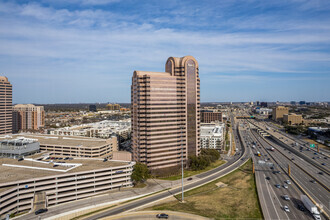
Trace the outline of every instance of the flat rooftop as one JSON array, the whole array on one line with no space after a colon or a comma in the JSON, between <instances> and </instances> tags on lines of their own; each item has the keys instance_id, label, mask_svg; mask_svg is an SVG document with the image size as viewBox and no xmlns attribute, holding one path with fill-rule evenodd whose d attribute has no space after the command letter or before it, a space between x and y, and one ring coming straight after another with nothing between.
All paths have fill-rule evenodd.
<instances>
[{"instance_id":1,"label":"flat rooftop","mask_svg":"<svg viewBox=\"0 0 330 220\"><path fill-rule=\"evenodd\" d=\"M70 173L100 169L119 166L126 165L130 162L113 161L109 161L103 162L103 159L89 159L75 158L69 157L69 158L51 155L47 158L48 153L40 153L34 155L30 157L25 157L23 161L18 161L18 159L4 158L0 158L0 184L10 182L30 179L42 177L58 175Z\"/></svg>"},{"instance_id":2,"label":"flat rooftop","mask_svg":"<svg viewBox=\"0 0 330 220\"><path fill-rule=\"evenodd\" d=\"M19 133L21 134L16 134L10 135L10 137L7 135L1 135L0 137L0 141L15 139L23 137L25 138L36 139L40 144L41 145L51 145L51 146L55 145L59 146L72 146L95 147L99 147L107 144L107 143L106 139L91 138L87 137L67 136L62 136L43 134L31 134Z\"/></svg>"}]
</instances>

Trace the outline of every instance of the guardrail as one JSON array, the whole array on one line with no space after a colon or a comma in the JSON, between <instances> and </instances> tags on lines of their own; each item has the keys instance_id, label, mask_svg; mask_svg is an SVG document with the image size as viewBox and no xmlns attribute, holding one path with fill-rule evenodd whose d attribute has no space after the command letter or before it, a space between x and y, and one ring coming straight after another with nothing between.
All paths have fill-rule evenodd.
<instances>
[{"instance_id":1,"label":"guardrail","mask_svg":"<svg viewBox=\"0 0 330 220\"><path fill-rule=\"evenodd\" d=\"M270 136L275 142L283 147L284 147L292 152L298 156L304 159L311 164L317 168L321 170L327 174L330 175L329 171L327 170L319 164L314 161L310 158L296 150L280 140L276 138L271 134L269 132L267 133L271 135ZM250 123L259 128L263 130L261 127L251 122Z\"/></svg>"}]
</instances>

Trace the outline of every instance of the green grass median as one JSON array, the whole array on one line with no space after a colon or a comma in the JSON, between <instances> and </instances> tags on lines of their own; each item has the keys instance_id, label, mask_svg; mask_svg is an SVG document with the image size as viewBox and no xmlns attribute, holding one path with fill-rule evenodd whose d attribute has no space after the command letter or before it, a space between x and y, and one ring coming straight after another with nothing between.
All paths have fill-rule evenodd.
<instances>
[{"instance_id":1,"label":"green grass median","mask_svg":"<svg viewBox=\"0 0 330 220\"><path fill-rule=\"evenodd\" d=\"M218 167L227 162L223 160L217 160L209 166L202 170L193 171L191 170L184 170L184 178L199 174L213 169ZM159 178L157 179L166 180L172 180L170 181L181 179L182 175L180 174L176 175L170 176L169 177Z\"/></svg>"},{"instance_id":2,"label":"green grass median","mask_svg":"<svg viewBox=\"0 0 330 220\"><path fill-rule=\"evenodd\" d=\"M185 192L185 204L178 201L174 201L157 205L147 209L156 210L166 210L190 213L216 219L238 218L249 219L262 219L261 211L258 199L254 177L252 173L252 162L250 160L237 170L225 176L198 188ZM181 199L181 195L176 195L179 201Z\"/></svg>"}]
</instances>

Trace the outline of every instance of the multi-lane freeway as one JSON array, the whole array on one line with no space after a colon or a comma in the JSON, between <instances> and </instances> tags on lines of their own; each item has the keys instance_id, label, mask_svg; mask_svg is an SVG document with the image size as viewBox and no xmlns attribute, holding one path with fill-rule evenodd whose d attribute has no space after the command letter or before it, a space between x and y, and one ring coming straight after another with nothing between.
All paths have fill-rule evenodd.
<instances>
[{"instance_id":1,"label":"multi-lane freeway","mask_svg":"<svg viewBox=\"0 0 330 220\"><path fill-rule=\"evenodd\" d=\"M290 178L279 165L265 147L263 143L252 133L248 126L244 127L242 133L244 134L245 140L248 145L252 150L252 156L255 166L255 174L257 185L259 199L262 209L263 214L265 219L312 219L312 216L307 212L303 212L298 209L298 205L302 205L299 198L302 193L296 185L292 182ZM284 206L289 207L289 212L284 211ZM281 173L277 174L272 173L280 170ZM285 200L283 196L288 196L289 200ZM285 182L289 179L291 184ZM257 156L258 151L262 155ZM275 187L278 184L280 188Z\"/></svg>"},{"instance_id":2,"label":"multi-lane freeway","mask_svg":"<svg viewBox=\"0 0 330 220\"><path fill-rule=\"evenodd\" d=\"M268 155L269 154L276 160L280 167L287 170L289 165L291 169L291 176L300 186L304 191L306 193L328 214L328 216L330 212L329 207L330 196L329 198L329 190L327 187L329 183L329 176L327 173L319 174L321 171L318 167L314 166L307 161L303 159L286 148L278 144L274 139L270 138L270 139L259 136L258 139L261 145L267 149L271 146L275 148L275 152L268 151ZM252 134L257 137L260 134L254 129L251 130Z\"/></svg>"}]
</instances>

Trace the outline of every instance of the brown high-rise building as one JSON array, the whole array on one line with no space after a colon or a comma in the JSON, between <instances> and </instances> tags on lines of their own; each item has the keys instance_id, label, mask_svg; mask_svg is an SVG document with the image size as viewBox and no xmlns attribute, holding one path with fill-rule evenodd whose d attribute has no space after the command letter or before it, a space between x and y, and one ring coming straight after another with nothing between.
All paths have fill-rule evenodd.
<instances>
[{"instance_id":1,"label":"brown high-rise building","mask_svg":"<svg viewBox=\"0 0 330 220\"><path fill-rule=\"evenodd\" d=\"M40 128L44 127L45 123L45 116L44 107L42 106L37 106L30 104L25 104L27 105L22 104L18 104L13 107L13 132L15 133L21 130L37 130Z\"/></svg>"},{"instance_id":2,"label":"brown high-rise building","mask_svg":"<svg viewBox=\"0 0 330 220\"><path fill-rule=\"evenodd\" d=\"M0 76L0 134L8 134L12 133L12 86L8 80L8 78L3 76Z\"/></svg>"},{"instance_id":3,"label":"brown high-rise building","mask_svg":"<svg viewBox=\"0 0 330 220\"><path fill-rule=\"evenodd\" d=\"M198 155L200 151L200 84L198 63L194 57L190 56L186 56L181 58L172 57L168 58L165 68L165 72L154 72L134 71L132 79L131 93L132 137L133 159L146 164L152 170L180 166L181 162L181 150L183 147L183 158L185 163L189 155Z\"/></svg>"},{"instance_id":4,"label":"brown high-rise building","mask_svg":"<svg viewBox=\"0 0 330 220\"><path fill-rule=\"evenodd\" d=\"M272 119L276 121L282 121L283 119L283 115L288 114L289 112L289 108L287 107L281 106L277 106L277 107L273 109L272 114Z\"/></svg>"},{"instance_id":5,"label":"brown high-rise building","mask_svg":"<svg viewBox=\"0 0 330 220\"><path fill-rule=\"evenodd\" d=\"M202 109L201 114L201 122L204 123L218 122L222 122L222 113L220 112L214 112L209 110L205 110L203 111Z\"/></svg>"}]
</instances>

